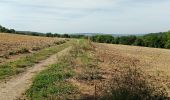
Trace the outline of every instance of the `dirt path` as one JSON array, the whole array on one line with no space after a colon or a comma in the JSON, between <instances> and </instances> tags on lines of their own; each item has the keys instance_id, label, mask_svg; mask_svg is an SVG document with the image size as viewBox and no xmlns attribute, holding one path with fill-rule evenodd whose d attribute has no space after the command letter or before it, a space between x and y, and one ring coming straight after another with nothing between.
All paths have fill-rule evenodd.
<instances>
[{"instance_id":1,"label":"dirt path","mask_svg":"<svg viewBox=\"0 0 170 100\"><path fill-rule=\"evenodd\" d=\"M10 79L6 82L0 83L0 100L14 100L21 96L22 96L23 93L30 87L32 83L32 79L35 75L43 70L44 70L48 67L43 67L51 64L52 64L56 62L58 57L62 56L68 53L68 51L72 48L70 47L69 47L65 49L64 50L59 52L56 54L51 56L47 59L42 61L39 63L34 65L34 66L30 68L29 67L27 71L17 76Z\"/></svg>"}]
</instances>

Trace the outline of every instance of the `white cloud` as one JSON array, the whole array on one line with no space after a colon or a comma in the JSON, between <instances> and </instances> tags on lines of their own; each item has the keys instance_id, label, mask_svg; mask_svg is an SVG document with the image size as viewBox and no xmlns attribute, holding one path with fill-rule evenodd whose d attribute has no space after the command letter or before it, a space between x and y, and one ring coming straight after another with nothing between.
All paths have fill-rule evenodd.
<instances>
[{"instance_id":1,"label":"white cloud","mask_svg":"<svg viewBox=\"0 0 170 100\"><path fill-rule=\"evenodd\" d=\"M170 14L169 9L170 11L170 0L33 0L35 1L29 0L0 0L0 13L1 11L0 20L0 24L4 25L8 27L13 28L20 30L26 30L46 32L52 31L53 32L63 32L61 33L69 32L73 33L74 32L93 32L116 33L143 33L152 32L165 31L170 29L170 17L169 19Z\"/></svg>"}]
</instances>

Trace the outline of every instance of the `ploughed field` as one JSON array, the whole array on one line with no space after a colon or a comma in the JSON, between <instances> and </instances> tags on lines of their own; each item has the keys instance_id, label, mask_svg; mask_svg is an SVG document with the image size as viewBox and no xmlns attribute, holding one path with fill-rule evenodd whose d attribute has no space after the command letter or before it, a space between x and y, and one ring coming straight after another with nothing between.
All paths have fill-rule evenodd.
<instances>
[{"instance_id":1,"label":"ploughed field","mask_svg":"<svg viewBox=\"0 0 170 100\"><path fill-rule=\"evenodd\" d=\"M56 38L43 37L33 36L22 35L12 34L4 33L0 33L0 63L1 63L13 57L13 58L17 58L12 56L29 53L40 50L44 48L49 47L54 45L59 44L64 41L64 39Z\"/></svg>"}]
</instances>

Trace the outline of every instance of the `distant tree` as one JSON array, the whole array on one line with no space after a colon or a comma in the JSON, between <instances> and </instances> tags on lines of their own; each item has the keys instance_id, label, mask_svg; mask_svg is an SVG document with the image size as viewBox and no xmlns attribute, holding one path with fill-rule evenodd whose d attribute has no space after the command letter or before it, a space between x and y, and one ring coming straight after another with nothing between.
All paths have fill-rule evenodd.
<instances>
[{"instance_id":1,"label":"distant tree","mask_svg":"<svg viewBox=\"0 0 170 100\"><path fill-rule=\"evenodd\" d=\"M144 42L142 38L137 38L134 43L134 45L139 46L144 46Z\"/></svg>"},{"instance_id":2,"label":"distant tree","mask_svg":"<svg viewBox=\"0 0 170 100\"><path fill-rule=\"evenodd\" d=\"M15 30L14 29L10 29L10 33L15 33Z\"/></svg>"},{"instance_id":3,"label":"distant tree","mask_svg":"<svg viewBox=\"0 0 170 100\"><path fill-rule=\"evenodd\" d=\"M119 37L119 43L122 44L126 45L130 45L134 44L136 40L136 36L121 36L123 37Z\"/></svg>"},{"instance_id":4,"label":"distant tree","mask_svg":"<svg viewBox=\"0 0 170 100\"><path fill-rule=\"evenodd\" d=\"M55 37L61 37L60 34L56 33L52 35Z\"/></svg>"},{"instance_id":5,"label":"distant tree","mask_svg":"<svg viewBox=\"0 0 170 100\"><path fill-rule=\"evenodd\" d=\"M46 36L49 37L53 37L53 34L51 33L46 33Z\"/></svg>"},{"instance_id":6,"label":"distant tree","mask_svg":"<svg viewBox=\"0 0 170 100\"><path fill-rule=\"evenodd\" d=\"M114 40L115 45L116 44L119 44L120 38L121 37L116 37Z\"/></svg>"},{"instance_id":7,"label":"distant tree","mask_svg":"<svg viewBox=\"0 0 170 100\"><path fill-rule=\"evenodd\" d=\"M60 36L63 38L69 38L71 37L67 34L64 34Z\"/></svg>"},{"instance_id":8,"label":"distant tree","mask_svg":"<svg viewBox=\"0 0 170 100\"><path fill-rule=\"evenodd\" d=\"M165 45L165 48L170 48L170 32L169 30L166 34L167 38L167 41Z\"/></svg>"}]
</instances>

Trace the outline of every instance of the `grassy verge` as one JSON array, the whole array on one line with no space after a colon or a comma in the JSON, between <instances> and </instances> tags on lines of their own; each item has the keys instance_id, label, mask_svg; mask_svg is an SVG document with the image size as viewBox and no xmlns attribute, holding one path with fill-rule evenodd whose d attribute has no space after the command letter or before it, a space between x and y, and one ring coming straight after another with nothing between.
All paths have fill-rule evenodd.
<instances>
[{"instance_id":1,"label":"grassy verge","mask_svg":"<svg viewBox=\"0 0 170 100\"><path fill-rule=\"evenodd\" d=\"M85 40L78 40L78 42L74 43L73 44L72 49L69 54L63 57L61 57L57 63L49 66L49 67L47 70L43 71L33 79L33 84L30 89L26 92L28 99L33 100L57 100L55 99L64 100L72 100L80 98L81 93L78 87L70 82L69 80L72 79L76 78L78 74L76 73L74 69L75 69L77 65L79 66L76 61L76 59L81 59L83 65L88 63L87 62L89 61L89 57L85 51L83 50L90 49L86 46L87 44L83 41Z\"/></svg>"},{"instance_id":2,"label":"grassy verge","mask_svg":"<svg viewBox=\"0 0 170 100\"><path fill-rule=\"evenodd\" d=\"M72 98L70 97L74 95L70 95L72 94L75 94L77 92L77 88L75 87L66 80L67 79L74 76L75 73L69 68L68 67L67 63L61 62L60 63L52 65L51 65L49 69L42 72L37 76L35 78L32 87L27 91L27 95L30 100L44 100L50 99L48 100L55 99L62 99Z\"/></svg>"},{"instance_id":3,"label":"grassy verge","mask_svg":"<svg viewBox=\"0 0 170 100\"><path fill-rule=\"evenodd\" d=\"M51 55L56 53L68 47L71 43L71 41L67 43L66 43L51 47L43 49L39 51L28 56L22 57L18 59L18 60L3 64L4 65L0 65L0 79L3 79L9 76L15 75L20 73L24 71L25 69L26 68L32 66L36 63L47 58Z\"/></svg>"},{"instance_id":4,"label":"grassy verge","mask_svg":"<svg viewBox=\"0 0 170 100\"><path fill-rule=\"evenodd\" d=\"M64 56L60 58L56 64L54 64L50 65L48 69L43 71L36 76L33 81L33 85L31 87L26 93L28 99L33 100L52 100L59 99L63 100L72 98L76 98L76 95L73 94L77 94L78 90L77 88L68 82L68 79L74 77L75 73L72 68L71 66L70 68L71 63L71 59L75 59L74 58L72 53L68 53L70 54Z\"/></svg>"}]
</instances>

